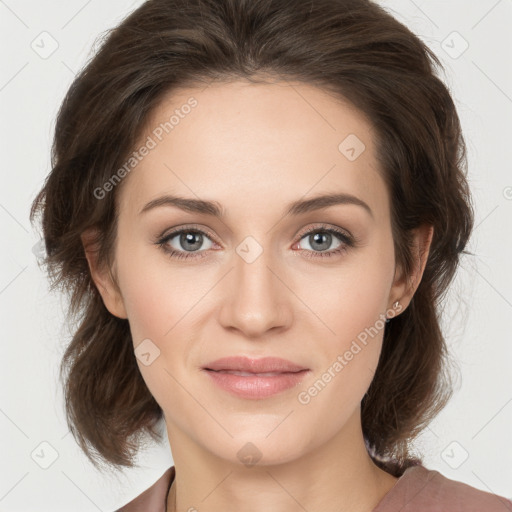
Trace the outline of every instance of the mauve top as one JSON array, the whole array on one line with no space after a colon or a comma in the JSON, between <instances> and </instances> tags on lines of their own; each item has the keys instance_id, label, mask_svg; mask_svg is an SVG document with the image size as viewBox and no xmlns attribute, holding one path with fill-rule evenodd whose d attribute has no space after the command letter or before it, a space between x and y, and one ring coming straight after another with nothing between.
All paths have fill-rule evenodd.
<instances>
[{"instance_id":1,"label":"mauve top","mask_svg":"<svg viewBox=\"0 0 512 512\"><path fill-rule=\"evenodd\" d=\"M409 466L399 478L392 489L383 497L373 512L512 512L512 501L508 499L489 492L483 491L461 482L448 479L436 470L429 470L422 465ZM170 502L175 503L175 487L171 486L175 475L175 467L171 466L155 484L124 506L115 512L165 512L167 493L170 487ZM173 507L169 512L177 512Z\"/></svg>"}]
</instances>

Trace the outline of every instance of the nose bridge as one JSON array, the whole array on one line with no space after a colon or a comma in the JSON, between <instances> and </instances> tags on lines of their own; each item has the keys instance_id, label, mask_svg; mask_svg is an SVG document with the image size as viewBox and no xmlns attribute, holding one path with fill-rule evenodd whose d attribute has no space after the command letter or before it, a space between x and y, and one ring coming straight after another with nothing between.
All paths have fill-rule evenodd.
<instances>
[{"instance_id":1,"label":"nose bridge","mask_svg":"<svg viewBox=\"0 0 512 512\"><path fill-rule=\"evenodd\" d=\"M270 248L265 248L252 237L247 237L237 247L234 256L234 268L231 275L230 297L224 297L222 320L225 327L235 327L252 337L264 334L268 329L285 326L290 319L290 311L286 293L287 289L277 276L278 272L272 267L278 267L272 257Z\"/></svg>"}]
</instances>

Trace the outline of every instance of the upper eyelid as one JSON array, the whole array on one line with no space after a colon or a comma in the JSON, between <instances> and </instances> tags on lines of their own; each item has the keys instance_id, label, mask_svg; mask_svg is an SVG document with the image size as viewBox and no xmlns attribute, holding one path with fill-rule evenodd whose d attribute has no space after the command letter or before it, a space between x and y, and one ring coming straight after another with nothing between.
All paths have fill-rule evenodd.
<instances>
[{"instance_id":1,"label":"upper eyelid","mask_svg":"<svg viewBox=\"0 0 512 512\"><path fill-rule=\"evenodd\" d=\"M326 224L321 223L313 226L299 230L296 236L300 236L301 238L307 234L311 232L318 231L323 231L321 230L329 231L331 230L347 237L352 238L352 235L347 229L331 225L324 223Z\"/></svg>"},{"instance_id":2,"label":"upper eyelid","mask_svg":"<svg viewBox=\"0 0 512 512\"><path fill-rule=\"evenodd\" d=\"M158 239L165 239L172 238L178 234L185 232L189 232L195 231L203 233L207 235L211 238L215 240L215 236L209 229L192 225L185 225L185 226L174 228L169 231L165 230L162 234L158 236Z\"/></svg>"}]
</instances>

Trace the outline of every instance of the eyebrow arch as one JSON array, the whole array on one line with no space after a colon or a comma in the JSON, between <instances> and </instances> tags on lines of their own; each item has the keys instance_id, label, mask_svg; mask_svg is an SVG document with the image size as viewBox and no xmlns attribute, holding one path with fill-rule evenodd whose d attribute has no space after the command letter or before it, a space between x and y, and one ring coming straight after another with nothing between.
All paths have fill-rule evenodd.
<instances>
[{"instance_id":1,"label":"eyebrow arch","mask_svg":"<svg viewBox=\"0 0 512 512\"><path fill-rule=\"evenodd\" d=\"M350 204L360 206L374 219L373 212L367 203L355 196L345 193L334 193L330 194L319 195L307 200L297 200L288 205L285 215L297 216L302 214L336 205ZM189 212L209 215L223 219L226 213L218 201L210 201L198 199L180 197L173 195L164 195L153 200L147 203L139 213L139 215L157 207L168 206L174 206Z\"/></svg>"}]
</instances>

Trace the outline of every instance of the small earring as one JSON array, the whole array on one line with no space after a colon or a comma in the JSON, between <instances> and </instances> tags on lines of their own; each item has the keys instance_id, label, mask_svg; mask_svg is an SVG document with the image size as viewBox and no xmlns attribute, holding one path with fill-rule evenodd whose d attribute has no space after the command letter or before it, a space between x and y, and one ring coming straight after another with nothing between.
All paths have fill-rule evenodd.
<instances>
[{"instance_id":1,"label":"small earring","mask_svg":"<svg viewBox=\"0 0 512 512\"><path fill-rule=\"evenodd\" d=\"M400 303L401 302L397 301L393 304L393 308L395 309L398 308L398 307ZM388 323L390 322L390 318L386 318L385 322Z\"/></svg>"}]
</instances>

